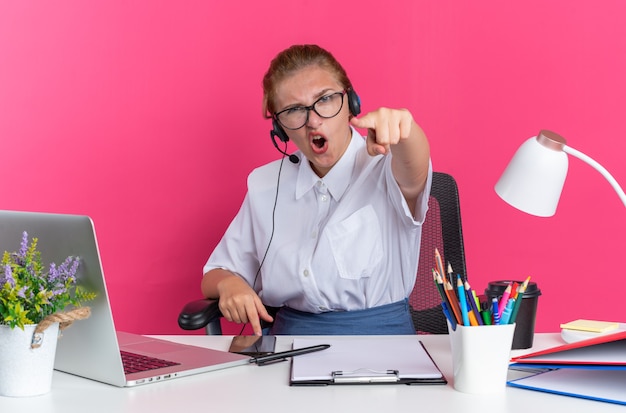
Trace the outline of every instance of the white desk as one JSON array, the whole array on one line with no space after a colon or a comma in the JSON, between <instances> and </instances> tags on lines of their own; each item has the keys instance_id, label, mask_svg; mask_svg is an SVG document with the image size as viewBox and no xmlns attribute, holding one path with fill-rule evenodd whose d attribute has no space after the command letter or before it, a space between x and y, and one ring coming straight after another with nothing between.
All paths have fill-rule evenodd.
<instances>
[{"instance_id":1,"label":"white desk","mask_svg":"<svg viewBox=\"0 0 626 413\"><path fill-rule=\"evenodd\" d=\"M300 413L313 412L449 412L453 413L552 412L625 412L624 406L513 388L507 388L503 394L495 396L478 396L454 391L449 340L447 335L422 337L423 343L448 380L448 385L409 386L405 385L360 385L313 387L290 387L288 383L290 362L284 362L266 366L247 365L131 388L119 388L54 371L51 393L31 398L12 398L0 397L0 412L35 412L39 413L108 412L114 413L135 412L157 413L162 412L269 412L273 413L294 412ZM224 350L228 348L231 337L209 336L159 336L174 341ZM537 334L533 350L561 344L559 334ZM277 351L290 349L291 337L278 337ZM522 352L514 351L513 356Z\"/></svg>"}]
</instances>

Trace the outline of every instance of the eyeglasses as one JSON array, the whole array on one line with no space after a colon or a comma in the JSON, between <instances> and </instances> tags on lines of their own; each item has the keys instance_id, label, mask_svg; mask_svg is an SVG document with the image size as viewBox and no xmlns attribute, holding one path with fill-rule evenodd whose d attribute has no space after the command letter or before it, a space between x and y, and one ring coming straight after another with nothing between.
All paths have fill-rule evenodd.
<instances>
[{"instance_id":1,"label":"eyeglasses","mask_svg":"<svg viewBox=\"0 0 626 413\"><path fill-rule=\"evenodd\" d=\"M286 109L275 114L274 116L280 124L286 129L295 130L302 128L309 120L309 114L312 109L318 116L325 118L333 118L341 111L343 104L343 98L346 93L345 91L332 93L321 97L309 106L298 106Z\"/></svg>"}]
</instances>

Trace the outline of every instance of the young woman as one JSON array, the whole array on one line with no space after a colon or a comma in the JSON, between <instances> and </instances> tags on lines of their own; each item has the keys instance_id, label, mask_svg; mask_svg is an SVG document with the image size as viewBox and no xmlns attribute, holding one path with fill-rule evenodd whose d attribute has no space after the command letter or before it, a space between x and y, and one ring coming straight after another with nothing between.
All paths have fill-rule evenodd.
<instances>
[{"instance_id":1,"label":"young woman","mask_svg":"<svg viewBox=\"0 0 626 413\"><path fill-rule=\"evenodd\" d=\"M360 102L345 71L330 53L315 45L297 45L284 50L274 58L263 80L265 114L273 123L272 138L277 148L286 155L286 141L292 141L299 150L284 163L285 157L256 169L248 176L248 191L240 210L206 264L201 288L205 297L218 298L221 311L227 320L251 325L255 334L262 334L260 319L274 323L270 334L415 334L406 298L413 289L417 269L422 223L426 213L432 173L428 141L408 110L381 108L360 117ZM273 318L264 305L281 308ZM367 130L367 137L362 137L355 128Z\"/></svg>"}]
</instances>

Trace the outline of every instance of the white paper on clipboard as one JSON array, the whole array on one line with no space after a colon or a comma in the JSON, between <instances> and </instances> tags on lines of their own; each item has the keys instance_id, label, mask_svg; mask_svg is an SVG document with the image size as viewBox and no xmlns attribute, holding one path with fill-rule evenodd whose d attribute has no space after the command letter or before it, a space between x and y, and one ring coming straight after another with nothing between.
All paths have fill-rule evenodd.
<instances>
[{"instance_id":1,"label":"white paper on clipboard","mask_svg":"<svg viewBox=\"0 0 626 413\"><path fill-rule=\"evenodd\" d=\"M409 383L413 381L436 382L446 383L444 377L419 340L419 336L340 336L329 338L312 337L308 338L295 338L293 342L293 349L322 344L330 344L330 348L322 351L294 357L292 361L291 384L306 383L333 384L334 378L338 373L344 378L352 376L356 378L361 377L372 378L372 381L364 380L360 382L387 382L392 372L396 372L399 382Z\"/></svg>"}]
</instances>

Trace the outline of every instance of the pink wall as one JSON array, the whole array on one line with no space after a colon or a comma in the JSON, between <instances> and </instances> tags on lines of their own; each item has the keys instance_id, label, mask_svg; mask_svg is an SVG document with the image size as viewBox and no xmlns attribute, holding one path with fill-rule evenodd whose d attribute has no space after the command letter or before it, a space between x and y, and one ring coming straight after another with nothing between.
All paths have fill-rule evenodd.
<instances>
[{"instance_id":1,"label":"pink wall","mask_svg":"<svg viewBox=\"0 0 626 413\"><path fill-rule=\"evenodd\" d=\"M563 135L572 146L599 160L626 186L626 124L624 120L626 88L626 4L618 0L591 3L582 1L468 2L397 1L377 7L354 1L132 1L0 2L0 120L2 208L86 214L94 218L118 328L141 333L179 333L175 318L184 302L198 297L202 265L240 205L245 189L245 177L252 168L278 157L268 139L269 122L260 117L261 78L273 54L293 43L315 42L330 49L346 67L367 111L381 105L409 108L429 135L435 169L454 174L460 187L469 277L474 287L484 287L489 280L531 275L542 289L537 330L556 331L560 322L581 317L626 321L621 285L626 227L624 207L603 177L574 158L559 210L552 220L526 216L501 202L492 188L519 143L546 127Z\"/></svg>"}]
</instances>

